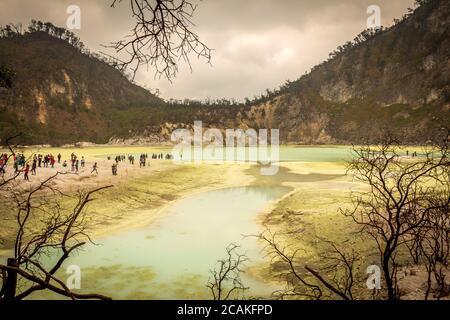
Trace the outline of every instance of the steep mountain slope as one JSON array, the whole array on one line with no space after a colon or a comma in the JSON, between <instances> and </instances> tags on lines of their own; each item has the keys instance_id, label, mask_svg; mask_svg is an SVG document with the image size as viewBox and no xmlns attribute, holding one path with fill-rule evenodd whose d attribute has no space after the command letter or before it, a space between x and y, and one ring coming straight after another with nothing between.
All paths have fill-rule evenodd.
<instances>
[{"instance_id":1,"label":"steep mountain slope","mask_svg":"<svg viewBox=\"0 0 450 320\"><path fill-rule=\"evenodd\" d=\"M437 131L450 126L450 12L450 2L446 0L426 0L410 15L405 17L393 27L372 33L364 32L352 43L347 43L326 62L313 68L310 73L270 94L243 106L216 108L193 108L192 116L181 123L166 124L152 133L133 130L134 138L125 141L151 141L155 135L167 140L171 129L181 125L188 126L195 120L203 120L205 126L236 128L280 128L281 143L301 143L314 144L375 142L388 131L402 138L404 143L423 143L435 136Z\"/></svg>"},{"instance_id":2,"label":"steep mountain slope","mask_svg":"<svg viewBox=\"0 0 450 320\"><path fill-rule=\"evenodd\" d=\"M340 142L355 142L375 138L380 130L389 130L400 133L409 142L422 142L437 128L450 125L450 18L450 2L445 0L428 1L416 10L412 15L388 30L380 32L364 42L336 56L332 59L314 68L312 72L291 84L273 99L257 106L253 106L251 111L246 112L243 121L250 126L265 126L280 127L283 140L287 142L321 143Z\"/></svg>"},{"instance_id":3,"label":"steep mountain slope","mask_svg":"<svg viewBox=\"0 0 450 320\"><path fill-rule=\"evenodd\" d=\"M5 66L14 73L11 89L0 89L0 130L4 136L9 132L24 132L26 143L41 143L45 142L58 143L83 140L98 141L106 141L114 133L126 133L123 129L127 126L127 114L131 110L164 103L146 90L129 82L120 72L102 61L82 53L75 47L64 41L39 31L0 39L0 66Z\"/></svg>"},{"instance_id":4,"label":"steep mountain slope","mask_svg":"<svg viewBox=\"0 0 450 320\"><path fill-rule=\"evenodd\" d=\"M204 127L233 128L280 128L281 143L357 143L377 140L383 131L389 130L403 137L405 143L424 143L440 129L450 125L450 2L446 0L423 0L420 7L391 28L374 33L363 33L352 44L348 43L332 54L329 60L313 68L310 73L270 94L252 102L232 104L226 102L210 105L199 103L166 103L145 90L131 83L118 71L63 40L40 31L0 38L0 139L15 132L24 132L23 143L63 143L81 141L103 142L151 143L169 140L171 131L178 127L190 128L195 120L203 120Z\"/></svg>"}]
</instances>

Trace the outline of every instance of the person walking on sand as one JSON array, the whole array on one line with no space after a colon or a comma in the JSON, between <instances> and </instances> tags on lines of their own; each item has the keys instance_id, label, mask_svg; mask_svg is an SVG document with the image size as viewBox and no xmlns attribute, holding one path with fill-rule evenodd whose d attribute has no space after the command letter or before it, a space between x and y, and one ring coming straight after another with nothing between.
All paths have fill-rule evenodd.
<instances>
[{"instance_id":1,"label":"person walking on sand","mask_svg":"<svg viewBox=\"0 0 450 320\"><path fill-rule=\"evenodd\" d=\"M61 159L61 155L60 152L57 156L58 160L58 164L60 164Z\"/></svg>"},{"instance_id":2,"label":"person walking on sand","mask_svg":"<svg viewBox=\"0 0 450 320\"><path fill-rule=\"evenodd\" d=\"M29 180L28 173L29 173L30 167L28 163L27 163L24 170L24 180Z\"/></svg>"},{"instance_id":3,"label":"person walking on sand","mask_svg":"<svg viewBox=\"0 0 450 320\"><path fill-rule=\"evenodd\" d=\"M93 166L93 168L91 172L91 174L95 172L98 176L97 166L97 162L95 162Z\"/></svg>"},{"instance_id":4,"label":"person walking on sand","mask_svg":"<svg viewBox=\"0 0 450 320\"><path fill-rule=\"evenodd\" d=\"M80 163L82 168L86 167L85 166L85 161L84 156L83 155L81 159L81 163Z\"/></svg>"},{"instance_id":5,"label":"person walking on sand","mask_svg":"<svg viewBox=\"0 0 450 320\"><path fill-rule=\"evenodd\" d=\"M0 176L3 177L6 172L6 161L3 155L0 158Z\"/></svg>"},{"instance_id":6,"label":"person walking on sand","mask_svg":"<svg viewBox=\"0 0 450 320\"><path fill-rule=\"evenodd\" d=\"M79 162L78 158L75 162L75 172L78 173L79 167Z\"/></svg>"},{"instance_id":7,"label":"person walking on sand","mask_svg":"<svg viewBox=\"0 0 450 320\"><path fill-rule=\"evenodd\" d=\"M32 164L32 166L31 171L32 175L36 175L36 172L37 162L36 158L34 158Z\"/></svg>"},{"instance_id":8,"label":"person walking on sand","mask_svg":"<svg viewBox=\"0 0 450 320\"><path fill-rule=\"evenodd\" d=\"M14 163L13 165L14 169L14 173L17 174L19 172L18 165L18 160L16 159L14 159Z\"/></svg>"}]
</instances>

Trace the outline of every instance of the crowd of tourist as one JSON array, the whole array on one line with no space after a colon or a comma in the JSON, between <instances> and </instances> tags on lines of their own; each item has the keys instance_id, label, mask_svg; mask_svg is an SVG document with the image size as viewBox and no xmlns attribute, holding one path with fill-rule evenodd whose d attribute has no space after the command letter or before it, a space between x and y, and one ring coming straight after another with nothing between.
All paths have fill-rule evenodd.
<instances>
[{"instance_id":1,"label":"crowd of tourist","mask_svg":"<svg viewBox=\"0 0 450 320\"><path fill-rule=\"evenodd\" d=\"M37 170L44 168L54 169L59 167L66 172L70 167L70 172L77 173L87 165L84 156L80 158L76 154L72 152L69 159L63 159L61 153L55 156L52 154L34 154L31 158L27 159L23 153L6 153L0 154L0 177L5 176L9 164L12 164L13 173L19 176L22 172L24 180L29 180L29 174L36 175ZM118 172L119 163L128 161L130 165L134 165L135 161L135 157L132 153L127 156L122 154L115 156L111 169L112 169L112 175L116 176ZM149 155L143 153L139 155L139 167L145 167L148 163ZM169 160L174 158L171 154L157 154L153 153L151 159L162 159ZM94 162L90 173L98 175L98 163ZM111 161L111 155L106 158Z\"/></svg>"}]
</instances>

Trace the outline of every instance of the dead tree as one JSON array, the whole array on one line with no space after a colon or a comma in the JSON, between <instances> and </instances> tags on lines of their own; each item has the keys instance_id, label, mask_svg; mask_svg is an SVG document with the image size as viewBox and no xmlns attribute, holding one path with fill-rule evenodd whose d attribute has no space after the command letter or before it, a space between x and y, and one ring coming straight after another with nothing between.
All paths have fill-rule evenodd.
<instances>
[{"instance_id":1,"label":"dead tree","mask_svg":"<svg viewBox=\"0 0 450 320\"><path fill-rule=\"evenodd\" d=\"M354 147L355 158L349 163L348 170L356 180L361 182L367 186L368 191L355 193L354 208L343 212L346 216L350 217L361 227L361 231L371 236L376 242L387 290L388 299L399 299L396 276L397 266L396 258L400 247L414 240L414 232L421 229L432 211L440 209L441 205L433 204L428 201L430 196L449 186L448 178L449 156L447 138L442 146L425 150L424 154L414 159L405 159L398 151L402 149L394 139L388 139L379 146Z\"/></svg>"},{"instance_id":2,"label":"dead tree","mask_svg":"<svg viewBox=\"0 0 450 320\"><path fill-rule=\"evenodd\" d=\"M8 259L7 265L0 265L0 269L7 273L2 292L4 299L24 299L36 291L49 290L61 295L74 299L107 299L108 297L96 294L79 294L72 291L65 285L63 281L57 278L56 273L71 254L91 240L86 232L85 213L86 205L93 200L91 196L95 193L110 187L102 187L86 192L78 192L76 205L70 210L65 209L59 202L50 200L51 197L55 197L61 193L50 185L60 173L56 173L29 190L24 197L17 192L13 196L17 211L16 215L18 227L14 247L14 257ZM18 275L30 283L29 288L17 293L17 285ZM42 257L50 255L57 258L55 263L50 267L44 267L41 261Z\"/></svg>"},{"instance_id":3,"label":"dead tree","mask_svg":"<svg viewBox=\"0 0 450 320\"><path fill-rule=\"evenodd\" d=\"M450 205L448 200L450 196L450 190L446 190L431 200L432 204L429 204L437 208L430 211L425 223L421 229L418 244L421 259L420 262L424 264L427 272L427 288L425 294L425 301L429 298L431 291L434 291L434 297L438 300L450 294L450 287L446 281L449 264L450 248ZM436 287L432 289L432 276L436 283Z\"/></svg>"},{"instance_id":4,"label":"dead tree","mask_svg":"<svg viewBox=\"0 0 450 320\"><path fill-rule=\"evenodd\" d=\"M282 299L289 298L313 299L315 300L336 298L344 300L354 300L353 291L355 282L358 276L355 273L355 266L359 258L355 251L346 252L330 241L326 241L331 250L322 256L321 258L324 263L324 267L319 270L310 266L302 264L297 258L297 254L299 250L293 250L288 246L282 246L276 238L276 234L267 231L257 236L266 244L265 250L271 259L273 265L281 265L283 271L279 272L279 277L286 282L287 286L285 290L278 291L274 294ZM323 274L332 274L331 278Z\"/></svg>"},{"instance_id":5,"label":"dead tree","mask_svg":"<svg viewBox=\"0 0 450 320\"><path fill-rule=\"evenodd\" d=\"M210 289L212 296L214 300L223 300L236 299L243 296L244 292L249 289L243 283L241 276L243 272L243 266L249 260L246 256L237 252L239 246L235 244L230 244L226 249L227 253L227 257L218 261L216 269L210 270L211 275L206 286Z\"/></svg>"},{"instance_id":6,"label":"dead tree","mask_svg":"<svg viewBox=\"0 0 450 320\"><path fill-rule=\"evenodd\" d=\"M56 273L71 254L91 240L86 231L86 207L93 199L94 194L111 186L102 187L86 192L79 191L75 198L76 204L71 208L67 208L60 203L57 197L70 197L57 190L52 184L61 173L57 173L34 185L29 185L29 189L25 189L16 179L5 180L1 187L1 192L10 198L8 210L15 210L15 216L17 223L17 231L14 243L14 256L8 259L6 265L0 264L0 273L2 280L0 291L0 299L11 300L19 300L27 297L36 291L47 290L74 299L110 299L107 297L96 294L80 294L70 290L62 280L58 279ZM56 258L56 262L49 267L43 265L42 258L50 255ZM27 288L18 292L18 283L22 279ZM10 145L11 153L15 152Z\"/></svg>"},{"instance_id":7,"label":"dead tree","mask_svg":"<svg viewBox=\"0 0 450 320\"><path fill-rule=\"evenodd\" d=\"M196 6L187 0L127 0L132 16L135 20L135 25L132 29L132 33L120 41L116 42L111 45L119 54L125 52L128 58L117 62L122 72L127 68L131 69L134 77L138 69L142 66L152 66L156 71L156 76L164 76L169 80L177 74L179 61L182 60L190 65L190 55L194 54L199 58L204 58L209 64L211 57L211 49L199 39L198 35L193 30L194 26L192 19ZM124 1L114 0L110 7L114 7Z\"/></svg>"}]
</instances>

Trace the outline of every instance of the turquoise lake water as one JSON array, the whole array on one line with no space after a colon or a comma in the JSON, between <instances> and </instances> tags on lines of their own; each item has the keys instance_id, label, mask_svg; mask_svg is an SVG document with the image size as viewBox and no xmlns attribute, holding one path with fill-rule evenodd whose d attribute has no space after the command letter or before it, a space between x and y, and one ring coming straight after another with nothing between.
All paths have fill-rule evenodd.
<instances>
[{"instance_id":1,"label":"turquoise lake water","mask_svg":"<svg viewBox=\"0 0 450 320\"><path fill-rule=\"evenodd\" d=\"M212 298L206 287L210 269L214 268L217 260L226 257L226 248L231 242L241 245L240 252L246 254L250 259L247 265L251 267L268 261L262 252L262 247L255 237L245 237L245 235L255 235L264 230L257 220L258 215L272 203L288 193L291 189L283 187L256 187L252 186L211 191L193 195L179 200L161 211L156 220L149 226L96 239L96 245L88 244L66 262L65 267L72 265L79 266L81 271L81 293L92 292L104 294L117 299L183 299ZM341 162L351 158L351 151L345 148L289 147L280 147L280 161L321 162ZM247 295L256 296L269 296L275 289L263 280L244 274L244 283L251 288ZM35 299L55 298L46 292L41 292L31 297ZM162 148L160 152L170 152L171 148ZM64 272L58 275L62 279L68 278ZM51 258L43 263L51 263Z\"/></svg>"},{"instance_id":2,"label":"turquoise lake water","mask_svg":"<svg viewBox=\"0 0 450 320\"><path fill-rule=\"evenodd\" d=\"M274 157L273 158L275 162L333 162L337 162L349 160L352 158L352 150L349 148L339 147L314 147L292 146L281 146L278 150L278 156ZM247 160L252 159L250 155L251 152L256 155L256 159L262 160L264 156L271 157L272 153L271 149L260 151L256 148L215 148L210 150L204 149L200 156L203 161L216 161L214 160L227 161L241 159ZM179 160L178 153L171 148L164 147L156 150L164 154L174 154L176 160ZM190 156L185 152L181 160L187 161L187 159L194 161L197 158L193 149L191 149ZM149 161L152 161L151 154L157 152L154 147L148 151ZM139 159L139 154L133 154L137 162ZM106 154L100 157L104 158L111 155ZM126 152L126 148L124 148L124 153L128 155ZM257 153L261 151L261 155ZM144 149L142 152L146 152ZM240 159L239 155L242 155Z\"/></svg>"},{"instance_id":3,"label":"turquoise lake water","mask_svg":"<svg viewBox=\"0 0 450 320\"><path fill-rule=\"evenodd\" d=\"M78 265L81 270L81 292L94 292L107 294L117 299L137 298L144 299L158 298L163 299L182 299L211 298L205 285L209 276L209 270L215 267L217 260L226 257L226 248L231 242L241 246L239 252L247 255L250 260L247 265L251 266L264 261L261 245L255 237L248 236L257 234L262 231L256 220L258 214L272 202L288 192L288 188L241 187L206 192L182 199L162 211L156 221L149 226L141 229L125 232L96 240L97 245L89 244L67 261L66 265ZM272 288L263 282L244 275L244 283L250 287L249 295L270 295ZM34 298L48 298L38 293Z\"/></svg>"}]
</instances>

